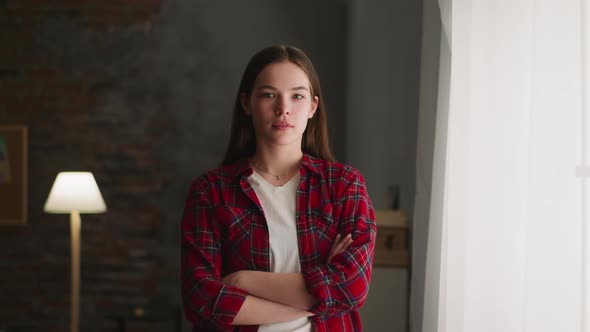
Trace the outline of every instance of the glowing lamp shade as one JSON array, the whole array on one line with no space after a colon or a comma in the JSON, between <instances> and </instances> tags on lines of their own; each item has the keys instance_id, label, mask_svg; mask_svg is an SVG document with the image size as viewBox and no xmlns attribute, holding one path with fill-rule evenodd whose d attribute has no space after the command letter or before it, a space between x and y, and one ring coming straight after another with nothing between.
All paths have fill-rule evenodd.
<instances>
[{"instance_id":1,"label":"glowing lamp shade","mask_svg":"<svg viewBox=\"0 0 590 332\"><path fill-rule=\"evenodd\" d=\"M88 172L60 172L57 176L44 207L44 211L48 213L58 213L68 214L76 210L80 213L101 213L106 211L106 206L102 196L92 173Z\"/></svg>"},{"instance_id":2,"label":"glowing lamp shade","mask_svg":"<svg viewBox=\"0 0 590 332\"><path fill-rule=\"evenodd\" d=\"M70 320L70 332L78 332L79 328L80 294L80 257L81 235L81 213L100 213L105 212L107 208L93 175L89 172L62 172L57 175L43 210L48 213L65 214L70 214L71 244L71 297Z\"/></svg>"}]
</instances>

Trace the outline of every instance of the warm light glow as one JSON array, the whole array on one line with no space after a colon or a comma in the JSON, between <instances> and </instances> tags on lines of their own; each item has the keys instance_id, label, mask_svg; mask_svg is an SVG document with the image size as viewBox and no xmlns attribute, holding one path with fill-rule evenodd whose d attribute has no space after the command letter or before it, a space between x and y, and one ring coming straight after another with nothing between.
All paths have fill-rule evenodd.
<instances>
[{"instance_id":1,"label":"warm light glow","mask_svg":"<svg viewBox=\"0 0 590 332\"><path fill-rule=\"evenodd\" d=\"M81 213L101 213L106 211L106 206L102 196L92 173L88 172L60 172L57 176L43 210L48 213L69 213L75 209Z\"/></svg>"}]
</instances>

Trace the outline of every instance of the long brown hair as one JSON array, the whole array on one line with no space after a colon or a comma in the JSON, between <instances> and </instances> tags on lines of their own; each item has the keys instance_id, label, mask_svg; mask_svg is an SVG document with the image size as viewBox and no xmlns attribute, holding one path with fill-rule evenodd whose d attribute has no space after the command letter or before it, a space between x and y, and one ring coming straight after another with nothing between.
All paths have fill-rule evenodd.
<instances>
[{"instance_id":1,"label":"long brown hair","mask_svg":"<svg viewBox=\"0 0 590 332\"><path fill-rule=\"evenodd\" d=\"M319 100L317 109L313 117L309 120L302 139L302 151L316 157L332 161L334 160L329 144L326 112L318 76L311 62L304 52L295 47L283 45L274 45L263 49L254 55L245 69L235 101L233 113L229 143L222 164L227 165L243 158L252 156L256 150L256 139L255 132L251 117L246 114L240 102L240 94L244 93L250 98L254 83L260 72L269 64L288 61L300 67L306 74L310 82L311 96L317 96Z\"/></svg>"}]
</instances>

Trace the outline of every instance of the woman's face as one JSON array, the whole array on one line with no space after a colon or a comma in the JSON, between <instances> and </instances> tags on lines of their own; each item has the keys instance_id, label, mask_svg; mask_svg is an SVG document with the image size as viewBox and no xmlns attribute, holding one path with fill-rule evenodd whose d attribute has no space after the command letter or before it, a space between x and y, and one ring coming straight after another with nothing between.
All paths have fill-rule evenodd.
<instances>
[{"instance_id":1,"label":"woman's face","mask_svg":"<svg viewBox=\"0 0 590 332\"><path fill-rule=\"evenodd\" d=\"M291 145L301 146L302 136L306 128L308 120L312 118L318 106L318 96L312 96L308 77L303 70L292 62L285 61L268 65L258 74L249 99L244 92L241 96L242 106L246 113L252 118L257 140L261 143L284 146Z\"/></svg>"}]
</instances>

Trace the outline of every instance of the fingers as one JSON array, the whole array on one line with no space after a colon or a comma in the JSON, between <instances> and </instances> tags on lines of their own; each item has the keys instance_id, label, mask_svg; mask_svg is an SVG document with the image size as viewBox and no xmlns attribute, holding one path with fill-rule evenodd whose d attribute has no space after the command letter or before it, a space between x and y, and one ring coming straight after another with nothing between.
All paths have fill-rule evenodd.
<instances>
[{"instance_id":1,"label":"fingers","mask_svg":"<svg viewBox=\"0 0 590 332\"><path fill-rule=\"evenodd\" d=\"M341 239L337 236L337 238L335 242L337 242L334 248L335 254L333 255L335 255L345 250L352 242L352 238L351 234L348 234L347 236Z\"/></svg>"},{"instance_id":2,"label":"fingers","mask_svg":"<svg viewBox=\"0 0 590 332\"><path fill-rule=\"evenodd\" d=\"M329 252L327 262L329 263L334 255L337 249L336 248L340 241L341 235L339 234L338 233L335 239Z\"/></svg>"},{"instance_id":3,"label":"fingers","mask_svg":"<svg viewBox=\"0 0 590 332\"><path fill-rule=\"evenodd\" d=\"M339 244L341 236L340 234L337 234L335 239L332 245L330 252L331 254L335 249L338 244Z\"/></svg>"},{"instance_id":4,"label":"fingers","mask_svg":"<svg viewBox=\"0 0 590 332\"><path fill-rule=\"evenodd\" d=\"M328 256L328 263L330 262L332 258L340 253L345 251L350 245L353 242L351 233L349 234L343 238L339 233L336 237Z\"/></svg>"}]
</instances>

